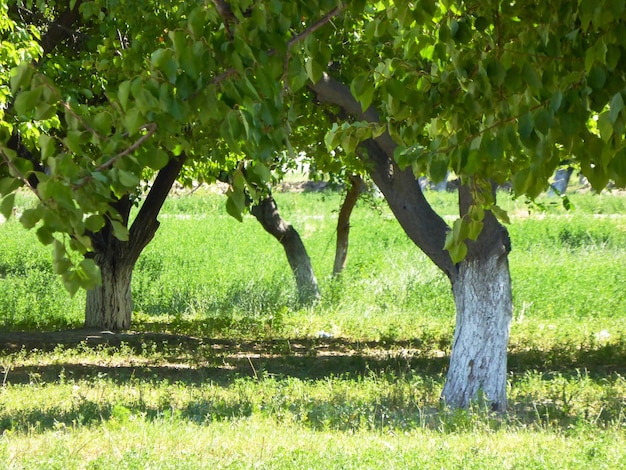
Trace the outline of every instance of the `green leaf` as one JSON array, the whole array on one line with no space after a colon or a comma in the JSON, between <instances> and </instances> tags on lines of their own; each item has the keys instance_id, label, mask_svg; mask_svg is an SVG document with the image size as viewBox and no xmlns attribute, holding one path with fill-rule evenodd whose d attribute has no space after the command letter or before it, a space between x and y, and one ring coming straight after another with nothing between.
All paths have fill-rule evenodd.
<instances>
[{"instance_id":1,"label":"green leaf","mask_svg":"<svg viewBox=\"0 0 626 470\"><path fill-rule=\"evenodd\" d=\"M39 222L43 216L43 209L41 206L36 207L31 209L24 210L20 218L20 222L24 228L28 229L32 229Z\"/></svg>"},{"instance_id":2,"label":"green leaf","mask_svg":"<svg viewBox=\"0 0 626 470\"><path fill-rule=\"evenodd\" d=\"M45 162L49 158L53 157L56 149L54 141L54 137L47 134L41 134L39 137L39 147L41 150L41 159Z\"/></svg>"},{"instance_id":3,"label":"green leaf","mask_svg":"<svg viewBox=\"0 0 626 470\"><path fill-rule=\"evenodd\" d=\"M82 132L77 130L69 130L66 136L63 140L63 142L69 151L77 155L81 155L82 153L81 140L82 142L81 136Z\"/></svg>"},{"instance_id":4,"label":"green leaf","mask_svg":"<svg viewBox=\"0 0 626 470\"><path fill-rule=\"evenodd\" d=\"M262 163L258 162L254 164L252 168L252 172L257 175L260 180L260 182L265 183L269 182L271 178L271 174L269 169Z\"/></svg>"},{"instance_id":5,"label":"green leaf","mask_svg":"<svg viewBox=\"0 0 626 470\"><path fill-rule=\"evenodd\" d=\"M0 213L4 218L4 219L8 220L12 214L13 209L15 200L15 193L10 193L2 198L0 205Z\"/></svg>"},{"instance_id":6,"label":"green leaf","mask_svg":"<svg viewBox=\"0 0 626 470\"><path fill-rule=\"evenodd\" d=\"M20 187L20 181L16 178L7 177L3 178L0 178L0 196L4 196L12 192Z\"/></svg>"},{"instance_id":7,"label":"green leaf","mask_svg":"<svg viewBox=\"0 0 626 470\"><path fill-rule=\"evenodd\" d=\"M127 110L128 99L130 92L131 82L132 81L128 80L123 82L119 85L118 94L118 99L121 105L123 110Z\"/></svg>"},{"instance_id":8,"label":"green leaf","mask_svg":"<svg viewBox=\"0 0 626 470\"><path fill-rule=\"evenodd\" d=\"M19 93L15 100L14 105L17 114L22 116L31 115L33 111L36 107L40 100L43 91L43 87L37 87L37 88Z\"/></svg>"},{"instance_id":9,"label":"green leaf","mask_svg":"<svg viewBox=\"0 0 626 470\"><path fill-rule=\"evenodd\" d=\"M593 66L589 72L587 76L587 81L590 87L595 90L601 90L604 86L606 82L607 77L603 67L597 66Z\"/></svg>"},{"instance_id":10,"label":"green leaf","mask_svg":"<svg viewBox=\"0 0 626 470\"><path fill-rule=\"evenodd\" d=\"M114 235L118 240L125 241L129 241L129 233L127 227L120 222L116 220L111 219L110 222L113 229Z\"/></svg>"},{"instance_id":11,"label":"green leaf","mask_svg":"<svg viewBox=\"0 0 626 470\"><path fill-rule=\"evenodd\" d=\"M429 172L432 182L436 184L442 182L447 177L448 173L448 163L447 159L439 158L435 158L430 162Z\"/></svg>"},{"instance_id":12,"label":"green leaf","mask_svg":"<svg viewBox=\"0 0 626 470\"><path fill-rule=\"evenodd\" d=\"M164 49L160 48L153 52L151 56L151 62L154 68L161 69L163 65L167 63L172 57L173 53L171 49Z\"/></svg>"},{"instance_id":13,"label":"green leaf","mask_svg":"<svg viewBox=\"0 0 626 470\"><path fill-rule=\"evenodd\" d=\"M547 135L549 131L553 124L553 120L551 115L546 109L542 108L535 112L534 117L534 125L537 130L543 135Z\"/></svg>"},{"instance_id":14,"label":"green leaf","mask_svg":"<svg viewBox=\"0 0 626 470\"><path fill-rule=\"evenodd\" d=\"M484 210L480 205L471 205L468 210L468 215L470 219L470 220L477 221L482 221L484 218L485 211Z\"/></svg>"},{"instance_id":15,"label":"green leaf","mask_svg":"<svg viewBox=\"0 0 626 470\"><path fill-rule=\"evenodd\" d=\"M617 153L610 162L608 166L609 176L614 180L616 185L621 188L626 188L626 150L623 149Z\"/></svg>"},{"instance_id":16,"label":"green leaf","mask_svg":"<svg viewBox=\"0 0 626 470\"><path fill-rule=\"evenodd\" d=\"M166 166L169 160L169 155L164 150L159 148L151 156L149 162L149 167L155 170L159 170Z\"/></svg>"},{"instance_id":17,"label":"green leaf","mask_svg":"<svg viewBox=\"0 0 626 470\"><path fill-rule=\"evenodd\" d=\"M352 81L350 87L351 93L361 105L362 110L366 111L372 103L374 92L374 87L371 81L371 75L367 74L358 74Z\"/></svg>"},{"instance_id":18,"label":"green leaf","mask_svg":"<svg viewBox=\"0 0 626 470\"><path fill-rule=\"evenodd\" d=\"M305 69L308 76L312 83L317 83L321 79L324 71L324 69L318 62L311 58L308 58L305 63Z\"/></svg>"},{"instance_id":19,"label":"green leaf","mask_svg":"<svg viewBox=\"0 0 626 470\"><path fill-rule=\"evenodd\" d=\"M237 220L243 223L243 218L242 211L239 204L234 201L231 193L228 197L226 203L226 207L227 213Z\"/></svg>"},{"instance_id":20,"label":"green leaf","mask_svg":"<svg viewBox=\"0 0 626 470\"><path fill-rule=\"evenodd\" d=\"M468 233L467 238L471 240L476 241L482 230L483 226L483 222L478 220L470 220L468 224Z\"/></svg>"},{"instance_id":21,"label":"green leaf","mask_svg":"<svg viewBox=\"0 0 626 470\"><path fill-rule=\"evenodd\" d=\"M455 239L457 243L466 239L469 233L468 224L465 218L459 218L454 221L452 232Z\"/></svg>"},{"instance_id":22,"label":"green leaf","mask_svg":"<svg viewBox=\"0 0 626 470\"><path fill-rule=\"evenodd\" d=\"M453 231L449 231L446 236L446 240L445 242L444 249L448 251L452 261L456 264L462 261L466 257L467 253L467 246L465 242L456 238Z\"/></svg>"},{"instance_id":23,"label":"green leaf","mask_svg":"<svg viewBox=\"0 0 626 470\"><path fill-rule=\"evenodd\" d=\"M36 235L39 241L44 245L50 245L54 240L51 229L44 225L43 225L36 230Z\"/></svg>"},{"instance_id":24,"label":"green leaf","mask_svg":"<svg viewBox=\"0 0 626 470\"><path fill-rule=\"evenodd\" d=\"M105 220L103 216L99 214L92 214L85 219L84 223L85 229L91 232L97 232L105 226Z\"/></svg>"},{"instance_id":25,"label":"green leaf","mask_svg":"<svg viewBox=\"0 0 626 470\"><path fill-rule=\"evenodd\" d=\"M506 71L503 65L498 61L492 61L486 65L486 69L487 75L489 79L493 86L499 86L503 84L506 76Z\"/></svg>"},{"instance_id":26,"label":"green leaf","mask_svg":"<svg viewBox=\"0 0 626 470\"><path fill-rule=\"evenodd\" d=\"M614 128L613 123L610 118L610 112L604 112L599 115L597 123L598 128L601 137L604 142L609 142L614 132Z\"/></svg>"},{"instance_id":27,"label":"green leaf","mask_svg":"<svg viewBox=\"0 0 626 470\"><path fill-rule=\"evenodd\" d=\"M77 273L81 279L81 287L88 289L102 284L101 274L100 270L94 260L90 258L84 258L79 264L78 268Z\"/></svg>"},{"instance_id":28,"label":"green leaf","mask_svg":"<svg viewBox=\"0 0 626 470\"><path fill-rule=\"evenodd\" d=\"M519 134L522 139L527 139L531 134L534 128L534 123L532 114L529 112L527 112L518 118L518 130Z\"/></svg>"},{"instance_id":29,"label":"green leaf","mask_svg":"<svg viewBox=\"0 0 626 470\"><path fill-rule=\"evenodd\" d=\"M609 116L611 123L615 124L618 118L620 113L624 107L624 101L621 92L617 92L612 98L610 102L610 109Z\"/></svg>"},{"instance_id":30,"label":"green leaf","mask_svg":"<svg viewBox=\"0 0 626 470\"><path fill-rule=\"evenodd\" d=\"M124 125L130 137L137 133L144 123L144 119L139 109L137 108L133 108L128 110L124 118Z\"/></svg>"},{"instance_id":31,"label":"green leaf","mask_svg":"<svg viewBox=\"0 0 626 470\"><path fill-rule=\"evenodd\" d=\"M137 175L131 172L124 170L118 169L118 181L124 186L128 188L136 188L139 184L141 179Z\"/></svg>"},{"instance_id":32,"label":"green leaf","mask_svg":"<svg viewBox=\"0 0 626 470\"><path fill-rule=\"evenodd\" d=\"M542 88L541 80L535 69L530 63L526 62L522 68L522 77L528 86L534 89L538 90Z\"/></svg>"},{"instance_id":33,"label":"green leaf","mask_svg":"<svg viewBox=\"0 0 626 470\"><path fill-rule=\"evenodd\" d=\"M560 109L562 102L563 98L563 94L560 90L556 90L553 94L550 100L550 108L552 112L556 112Z\"/></svg>"},{"instance_id":34,"label":"green leaf","mask_svg":"<svg viewBox=\"0 0 626 470\"><path fill-rule=\"evenodd\" d=\"M11 70L11 76L10 83L11 91L14 95L22 88L26 88L30 83L34 72L34 68L30 62L23 62Z\"/></svg>"},{"instance_id":35,"label":"green leaf","mask_svg":"<svg viewBox=\"0 0 626 470\"><path fill-rule=\"evenodd\" d=\"M502 222L502 223L509 224L511 223L507 212L498 206L497 205L493 205L490 209L490 210L498 220Z\"/></svg>"},{"instance_id":36,"label":"green leaf","mask_svg":"<svg viewBox=\"0 0 626 470\"><path fill-rule=\"evenodd\" d=\"M188 29L193 36L197 39L202 38L207 20L202 7L198 7L191 11L188 17Z\"/></svg>"}]
</instances>

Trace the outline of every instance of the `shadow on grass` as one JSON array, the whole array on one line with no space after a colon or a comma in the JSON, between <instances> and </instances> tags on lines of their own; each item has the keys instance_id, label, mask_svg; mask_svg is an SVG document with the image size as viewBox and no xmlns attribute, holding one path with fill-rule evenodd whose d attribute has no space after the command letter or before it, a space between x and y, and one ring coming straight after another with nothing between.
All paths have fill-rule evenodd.
<instances>
[{"instance_id":1,"label":"shadow on grass","mask_svg":"<svg viewBox=\"0 0 626 470\"><path fill-rule=\"evenodd\" d=\"M587 418L587 403L572 404L572 396L559 389L539 399L529 394L512 403L509 417L495 416L482 409L479 420L472 413L445 411L435 403L449 362L448 352L439 350L419 339L407 341L357 342L340 339L309 339L236 341L154 333L116 333L88 330L73 330L53 333L0 333L0 351L15 359L13 367L3 363L5 384L40 384L84 380L106 383L125 384L169 382L192 386L210 383L224 387L234 386L239 392L221 396L196 397L176 407L167 402L148 405L141 400L131 399L121 404L115 401L94 401L81 396L73 400L71 406L44 408L34 407L7 414L0 413L0 430L52 429L62 426L90 425L112 420L123 421L130 416L142 415L147 419L170 417L202 424L261 413L274 418L300 422L314 429L354 430L383 428L406 429L425 427L451 432L487 426L494 429L511 422L567 429ZM599 384L621 377L626 372L626 341L605 344L555 344L548 350L510 351L509 364L513 382L528 372L543 374L548 382L552 375L575 378L584 369L586 379ZM292 378L314 381L335 377L342 380L356 380L373 376L392 384L399 380L416 381L419 394L395 389L388 393L376 393L357 399L347 397L341 390L322 397L283 396L278 390L257 398L253 386L239 390L241 379ZM593 421L605 426L623 420L624 397L606 398Z\"/></svg>"},{"instance_id":2,"label":"shadow on grass","mask_svg":"<svg viewBox=\"0 0 626 470\"><path fill-rule=\"evenodd\" d=\"M55 332L17 333L0 333L0 350L3 354L33 351L44 353L66 352L91 355L91 359L76 362L59 359L47 364L14 367L4 378L6 383L30 383L34 377L41 382L57 382L62 373L68 378L106 377L116 382L123 383L129 380L166 380L188 384L198 384L210 381L226 386L239 377L292 377L300 379L319 379L332 376L360 377L372 373L417 374L427 376L445 376L449 362L449 346L436 338L425 341L418 338L404 341L393 340L360 342L341 339L321 339L303 338L243 341L205 338L159 333L121 333L84 329ZM585 370L593 377L602 378L615 373L626 374L626 337L619 340L604 344L554 344L545 349L511 350L508 357L509 371L516 376L526 371L557 372L565 375ZM118 360L106 359L123 349L129 356Z\"/></svg>"}]
</instances>

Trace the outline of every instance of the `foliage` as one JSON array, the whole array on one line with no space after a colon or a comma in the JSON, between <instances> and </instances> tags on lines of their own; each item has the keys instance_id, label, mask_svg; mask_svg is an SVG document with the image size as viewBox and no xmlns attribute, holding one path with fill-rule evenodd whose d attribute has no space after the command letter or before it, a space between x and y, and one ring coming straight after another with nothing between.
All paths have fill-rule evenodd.
<instances>
[{"instance_id":1,"label":"foliage","mask_svg":"<svg viewBox=\"0 0 626 470\"><path fill-rule=\"evenodd\" d=\"M181 152L191 158L181 178L213 181L222 167L233 172L228 209L236 218L246 209L244 192L264 185L270 178L269 168L281 171L295 155L290 134L299 149L308 149L314 171L363 171L354 160L313 151L323 142L351 154L361 140L387 130L399 145L397 162L438 182L451 169L474 188L475 206L454 225L446 247L459 258L465 238L477 238L485 208L506 219L485 188L488 180L511 181L516 194L533 198L546 189L553 170L565 159L578 166L597 191L605 187L610 179L624 187L624 45L618 33L624 20L624 2L583 3L567 0L545 4L449 1L344 3L327 0L308 2L210 2L203 7L174 0L165 3L144 0L135 5L140 17L119 2L82 1L60 2L3 2L0 19L0 87L2 172L1 207L4 216L11 214L16 186L29 185L42 201L20 218L27 227L36 228L40 241L56 246L55 267L71 290L97 282L98 270L91 260L67 256L68 249L84 253L92 248L88 233L111 223L118 237L126 237L124 222L111 204L124 195L138 195L144 180ZM318 81L330 62L330 71L346 82L364 109L373 104L381 115L380 125L343 121L322 140L322 132L337 115L321 113L301 91L307 80ZM65 27L63 35L55 28L55 21Z\"/></svg>"},{"instance_id":2,"label":"foliage","mask_svg":"<svg viewBox=\"0 0 626 470\"><path fill-rule=\"evenodd\" d=\"M548 188L549 179L562 161L577 166L598 192L612 180L620 187L626 186L624 130L625 44L618 33L626 20L625 2L582 2L566 0L540 5L530 2L423 1L415 2L379 2L367 4L362 11L346 13L331 43L331 52L322 53L335 62L331 73L346 83L365 111L372 104L398 146L395 157L400 167L412 167L416 175L427 174L434 182L441 181L450 170L472 188L474 204L454 225L445 244L455 262L463 258L466 238L475 240L482 227L483 210L489 209L504 222L509 222L505 212L495 205L490 189L491 181L501 184L510 181L515 194L533 199ZM363 123L344 123L331 129L325 143L349 153L356 147Z\"/></svg>"}]
</instances>

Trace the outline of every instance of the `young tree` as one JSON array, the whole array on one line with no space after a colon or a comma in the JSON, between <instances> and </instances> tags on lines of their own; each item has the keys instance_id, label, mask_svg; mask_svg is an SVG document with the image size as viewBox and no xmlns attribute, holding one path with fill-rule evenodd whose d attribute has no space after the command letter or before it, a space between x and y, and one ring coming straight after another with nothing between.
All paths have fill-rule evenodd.
<instances>
[{"instance_id":1,"label":"young tree","mask_svg":"<svg viewBox=\"0 0 626 470\"><path fill-rule=\"evenodd\" d=\"M276 202L272 196L268 195L252 206L250 212L260 223L264 229L276 239L283 247L295 278L299 304L306 305L312 304L320 298L320 294L316 276L313 270L310 258L299 234L294 227L281 217Z\"/></svg>"}]
</instances>

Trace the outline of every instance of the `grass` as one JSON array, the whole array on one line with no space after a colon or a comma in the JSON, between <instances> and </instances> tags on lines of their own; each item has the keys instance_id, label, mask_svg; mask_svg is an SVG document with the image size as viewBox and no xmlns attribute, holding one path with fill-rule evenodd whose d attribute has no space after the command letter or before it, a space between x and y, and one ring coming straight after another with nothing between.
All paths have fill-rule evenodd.
<instances>
[{"instance_id":1,"label":"grass","mask_svg":"<svg viewBox=\"0 0 626 470\"><path fill-rule=\"evenodd\" d=\"M567 212L547 198L544 210L501 196L514 221L510 228L513 248L510 259L514 291L514 314L509 351L509 413L495 415L478 404L468 411L450 411L439 402L454 325L454 308L448 282L403 233L382 201L359 204L353 216L348 268L339 280L331 277L336 212L342 195L327 192L306 194L275 194L282 214L299 230L310 253L322 291L321 303L311 308L299 308L283 249L249 216L242 225L226 215L220 195L198 193L167 200L158 234L139 259L133 280L135 334L118 337L116 345L101 344L107 337L72 343L60 335L37 336L23 348L5 343L0 365L0 469L9 468L438 468L626 468L626 296L622 295L626 279L626 196L571 194L576 210ZM52 331L81 326L84 298L69 298L52 271L49 250L12 220L0 225L0 330ZM450 221L454 216L454 195L428 193L430 200Z\"/></svg>"}]
</instances>

